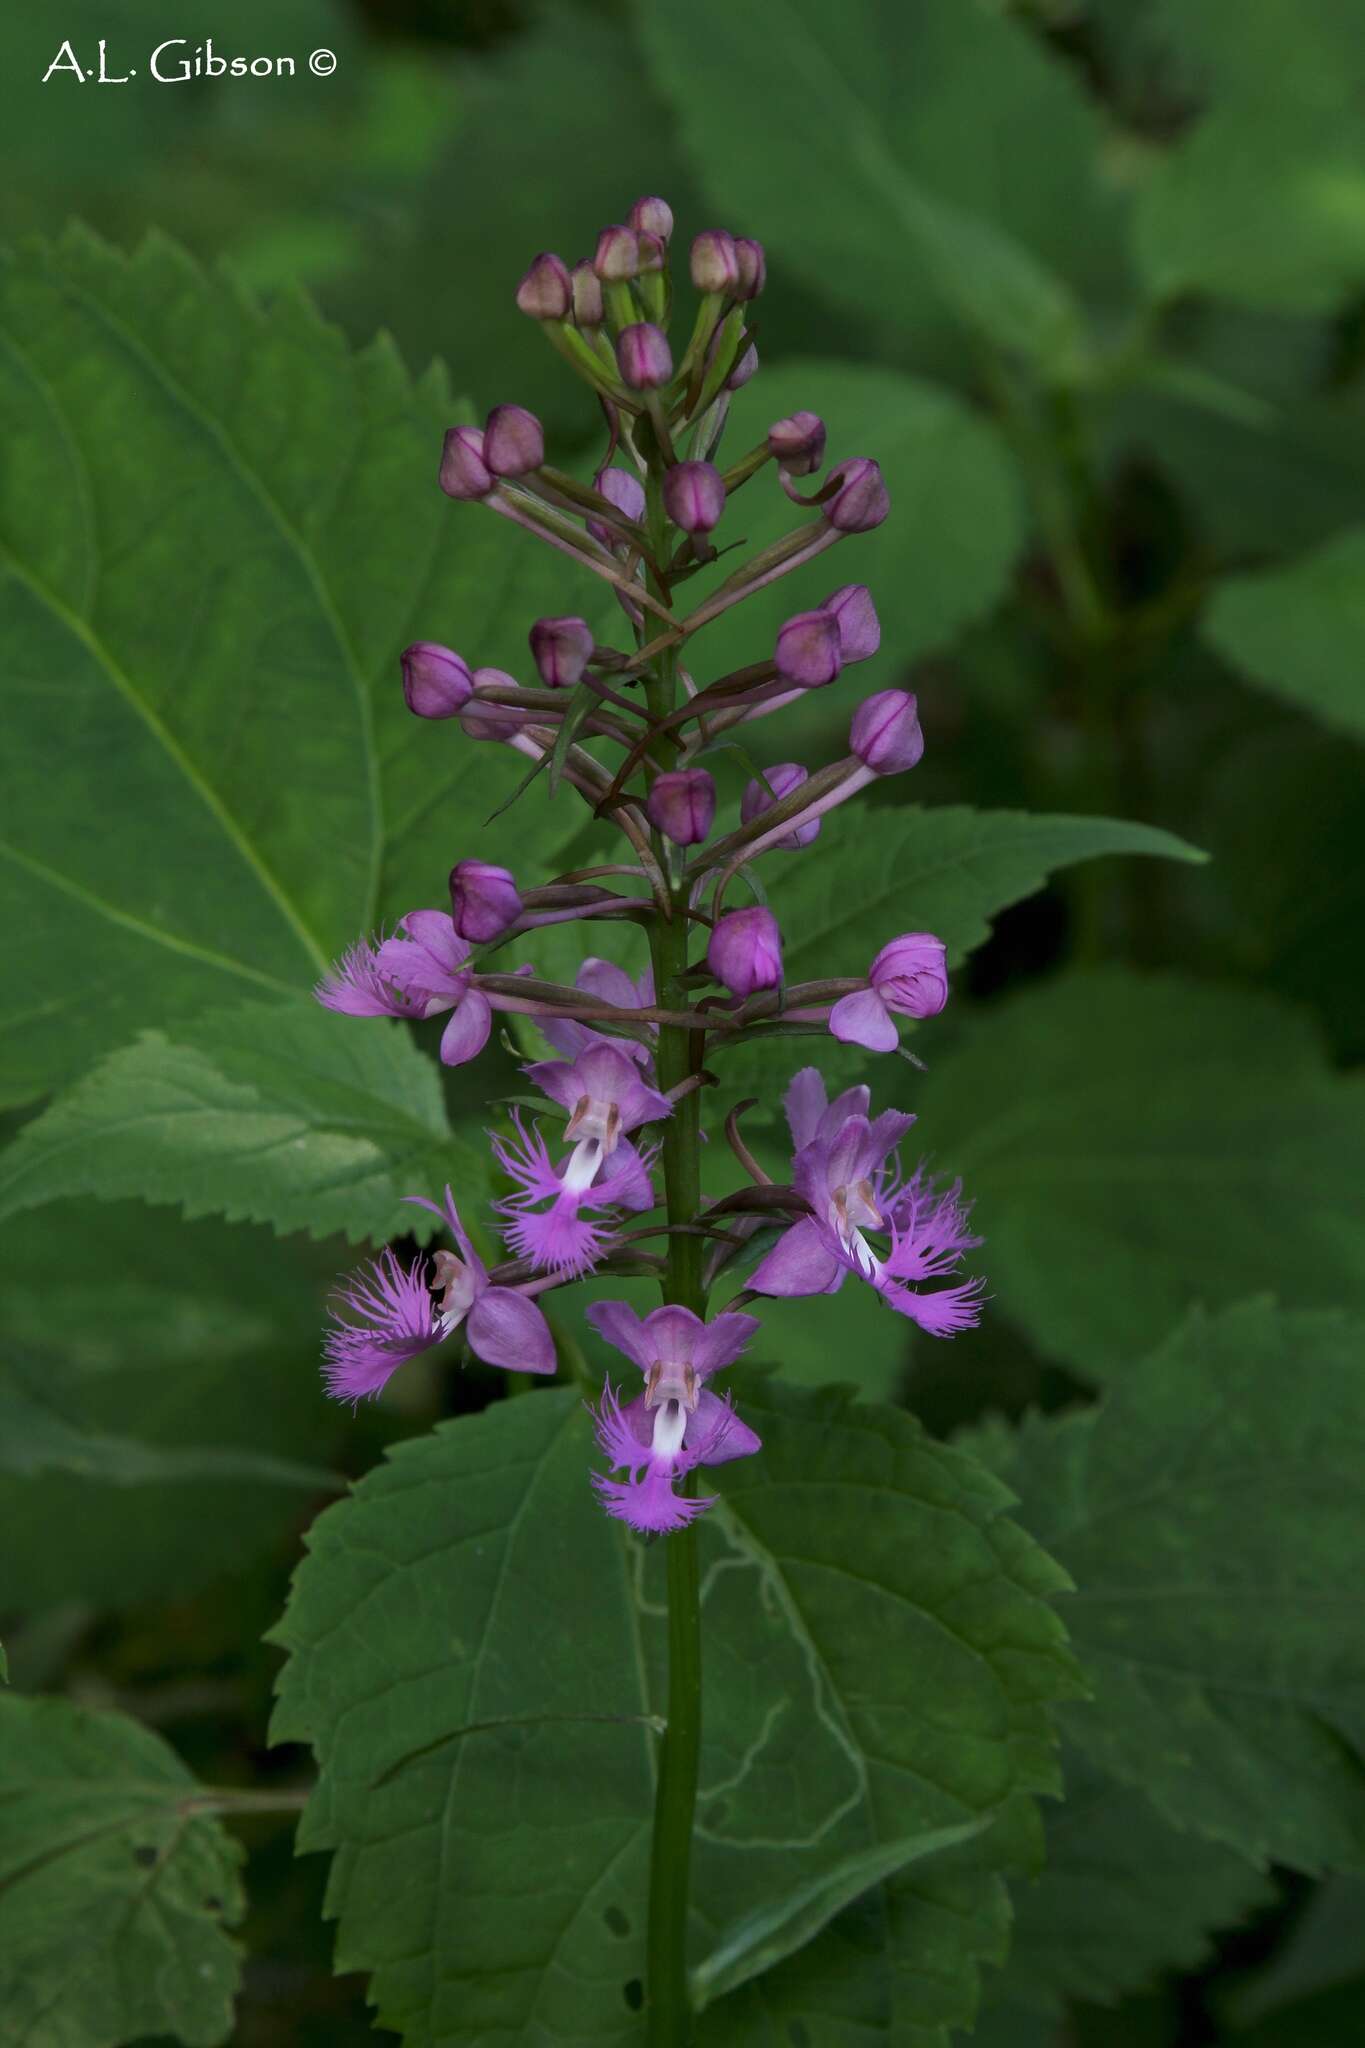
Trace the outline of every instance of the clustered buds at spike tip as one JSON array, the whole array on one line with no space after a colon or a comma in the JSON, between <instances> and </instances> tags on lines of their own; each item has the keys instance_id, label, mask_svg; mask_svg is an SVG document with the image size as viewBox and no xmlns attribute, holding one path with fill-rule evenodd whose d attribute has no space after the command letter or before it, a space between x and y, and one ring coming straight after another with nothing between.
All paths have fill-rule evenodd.
<instances>
[{"instance_id":1,"label":"clustered buds at spike tip","mask_svg":"<svg viewBox=\"0 0 1365 2048\"><path fill-rule=\"evenodd\" d=\"M651 323L643 322L626 327L617 339L617 359L622 378L631 389L641 391L657 389L668 383L673 373L673 363L668 341L661 328Z\"/></svg>"},{"instance_id":2,"label":"clustered buds at spike tip","mask_svg":"<svg viewBox=\"0 0 1365 2048\"><path fill-rule=\"evenodd\" d=\"M828 469L826 424L804 409L777 420L734 462L719 454L736 393L762 372L746 310L767 282L762 244L709 228L678 253L668 202L645 194L572 270L551 250L533 257L515 301L588 388L604 431L584 476L547 465L540 420L514 402L444 435L440 489L510 522L585 580L570 612L527 620L524 674L469 664L447 645L415 641L400 658L409 711L517 752L508 778L569 789L626 842L617 856L546 879L467 857L449 869L449 910L419 909L352 945L314 991L324 1007L353 1019L443 1020L440 1060L457 1067L482 1055L501 1014L504 1039L539 1032L553 1058L522 1037L525 1081L545 1108L494 1106L489 1142L502 1189L478 1221L502 1240L501 1264L484 1265L447 1190L441 1207L416 1194L450 1240L412 1260L388 1250L341 1285L323 1359L328 1390L346 1401L375 1396L405 1362L457 1335L477 1358L510 1371L552 1372L555 1346L538 1298L583 1276L650 1275L696 1302L639 1315L620 1301L598 1300L588 1312L597 1332L643 1375L639 1387L605 1387L593 1418L605 1468L592 1476L605 1511L651 1538L683 1530L712 1504L688 1475L759 1452L759 1440L710 1378L735 1364L759 1325L754 1315L704 1312L716 1281L747 1273L748 1298L834 1294L850 1277L931 1336L949 1338L978 1320L984 1282L960 1271L979 1244L960 1185L902 1170L897 1151L915 1119L896 1107L874 1115L865 1085L830 1098L814 1067L797 1074L784 1100L793 1143L789 1179L724 1217L677 1191L698 1186L702 1111L733 1046L801 1034L890 1055L904 1027L932 1019L948 1001L945 944L930 932L888 937L862 976L784 982L782 930L762 901L761 861L819 858L823 818L878 779L914 768L925 748L914 695L882 689L852 709L847 756L810 768L790 760L749 776L737 811L717 829L718 786L701 756L735 746L728 729L774 713L879 653L882 632L870 589L850 580L780 624L770 657L723 675L707 673L705 627L731 609L888 518L890 495L875 459L844 454ZM717 558L712 537L738 488L768 492L787 520L780 538L740 556L694 601L687 579ZM651 948L628 969L588 951L571 984L540 979L533 953L548 924L599 924ZM669 334L676 286L689 278L700 298L676 360ZM607 584L619 612L614 636L590 600ZM770 1239L753 1272L738 1263L760 1226ZM724 907L741 874L756 901ZM734 1152L754 1180L761 1173L727 1125Z\"/></svg>"},{"instance_id":3,"label":"clustered buds at spike tip","mask_svg":"<svg viewBox=\"0 0 1365 2048\"><path fill-rule=\"evenodd\" d=\"M719 523L725 504L726 492L720 472L709 462L684 461L666 471L663 487L665 509L673 523L688 534L706 534Z\"/></svg>"},{"instance_id":4,"label":"clustered buds at spike tip","mask_svg":"<svg viewBox=\"0 0 1365 2048\"><path fill-rule=\"evenodd\" d=\"M763 781L751 780L746 787L741 800L741 823L748 824L763 816L779 801L790 795L809 780L808 771L797 763L783 763L765 770L766 786ZM773 843L777 848L797 850L811 843L821 830L820 820L816 818L800 825Z\"/></svg>"},{"instance_id":5,"label":"clustered buds at spike tip","mask_svg":"<svg viewBox=\"0 0 1365 2048\"><path fill-rule=\"evenodd\" d=\"M924 752L924 740L918 717L917 699L913 693L889 689L867 698L854 714L850 730L850 749L862 764L878 776L903 772L916 766Z\"/></svg>"},{"instance_id":6,"label":"clustered buds at spike tip","mask_svg":"<svg viewBox=\"0 0 1365 2048\"><path fill-rule=\"evenodd\" d=\"M767 443L769 453L784 473L798 475L813 473L823 462L827 433L824 422L813 412L801 411L774 423L768 430Z\"/></svg>"},{"instance_id":7,"label":"clustered buds at spike tip","mask_svg":"<svg viewBox=\"0 0 1365 2048\"><path fill-rule=\"evenodd\" d=\"M474 944L488 943L509 928L522 915L522 899L512 875L506 868L474 860L458 862L450 872L449 885L454 929L460 937Z\"/></svg>"},{"instance_id":8,"label":"clustered buds at spike tip","mask_svg":"<svg viewBox=\"0 0 1365 2048\"><path fill-rule=\"evenodd\" d=\"M457 426L445 434L439 478L441 489L455 500L472 500L484 498L494 489L495 479L484 458L484 437L481 431L470 426Z\"/></svg>"},{"instance_id":9,"label":"clustered buds at spike tip","mask_svg":"<svg viewBox=\"0 0 1365 2048\"><path fill-rule=\"evenodd\" d=\"M715 817L716 791L714 780L705 769L669 771L656 777L648 797L646 813L651 823L677 846L700 844L708 835Z\"/></svg>"},{"instance_id":10,"label":"clustered buds at spike tip","mask_svg":"<svg viewBox=\"0 0 1365 2048\"><path fill-rule=\"evenodd\" d=\"M537 417L521 406L508 404L495 407L488 417L484 432L482 454L484 464L496 476L520 477L543 466L545 456L543 429Z\"/></svg>"},{"instance_id":11,"label":"clustered buds at spike tip","mask_svg":"<svg viewBox=\"0 0 1365 2048\"><path fill-rule=\"evenodd\" d=\"M775 917L763 906L753 906L721 916L712 930L707 951L707 964L714 978L739 999L780 986L782 979L782 937Z\"/></svg>"},{"instance_id":12,"label":"clustered buds at spike tip","mask_svg":"<svg viewBox=\"0 0 1365 2048\"><path fill-rule=\"evenodd\" d=\"M803 688L818 688L836 680L843 666L842 640L837 619L824 609L795 614L784 623L777 635L774 657L778 676Z\"/></svg>"},{"instance_id":13,"label":"clustered buds at spike tip","mask_svg":"<svg viewBox=\"0 0 1365 2048\"><path fill-rule=\"evenodd\" d=\"M711 230L699 234L692 243L690 255L690 279L698 291L711 294L725 293L737 286L741 274L735 240L725 231Z\"/></svg>"},{"instance_id":14,"label":"clustered buds at spike tip","mask_svg":"<svg viewBox=\"0 0 1365 2048\"><path fill-rule=\"evenodd\" d=\"M567 267L559 256L551 252L542 252L535 258L523 277L516 293L516 304L523 313L542 321L567 319L572 307L572 286Z\"/></svg>"},{"instance_id":15,"label":"clustered buds at spike tip","mask_svg":"<svg viewBox=\"0 0 1365 2048\"><path fill-rule=\"evenodd\" d=\"M470 671L461 657L452 650L438 644L421 642L409 646L401 656L402 686L407 707L414 715L429 719L446 719L456 716L472 694L474 685Z\"/></svg>"},{"instance_id":16,"label":"clustered buds at spike tip","mask_svg":"<svg viewBox=\"0 0 1365 2048\"><path fill-rule=\"evenodd\" d=\"M581 678L594 652L594 636L585 619L575 616L541 618L532 625L528 638L531 654L541 680L547 688L558 689L572 688Z\"/></svg>"}]
</instances>

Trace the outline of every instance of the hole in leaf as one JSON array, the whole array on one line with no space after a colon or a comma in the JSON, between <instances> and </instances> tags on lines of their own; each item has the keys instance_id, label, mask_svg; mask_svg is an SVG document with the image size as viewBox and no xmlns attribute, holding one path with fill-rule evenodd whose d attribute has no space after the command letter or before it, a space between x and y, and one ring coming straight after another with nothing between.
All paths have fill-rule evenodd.
<instances>
[{"instance_id":1,"label":"hole in leaf","mask_svg":"<svg viewBox=\"0 0 1365 2048\"><path fill-rule=\"evenodd\" d=\"M603 1916L605 1924L609 1931L619 1937L626 1937L631 1930L629 1921L625 1913L616 1905L610 1905L605 1911Z\"/></svg>"},{"instance_id":2,"label":"hole in leaf","mask_svg":"<svg viewBox=\"0 0 1365 2048\"><path fill-rule=\"evenodd\" d=\"M133 1851L133 1859L140 1867L149 1868L154 1867L158 1859L158 1852L156 1847L144 1845L136 1847Z\"/></svg>"},{"instance_id":3,"label":"hole in leaf","mask_svg":"<svg viewBox=\"0 0 1365 2048\"><path fill-rule=\"evenodd\" d=\"M623 1997L628 2008L634 2012L640 2011L644 2003L644 1988L642 1980L636 1978L625 1983L623 1987Z\"/></svg>"}]
</instances>

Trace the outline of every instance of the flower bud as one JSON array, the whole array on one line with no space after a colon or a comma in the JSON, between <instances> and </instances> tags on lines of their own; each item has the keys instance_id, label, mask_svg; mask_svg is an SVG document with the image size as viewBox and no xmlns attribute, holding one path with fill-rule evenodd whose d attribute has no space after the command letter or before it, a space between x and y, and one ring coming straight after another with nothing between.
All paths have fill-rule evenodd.
<instances>
[{"instance_id":1,"label":"flower bud","mask_svg":"<svg viewBox=\"0 0 1365 2048\"><path fill-rule=\"evenodd\" d=\"M578 616L543 617L534 623L529 634L530 650L542 682L550 689L571 688L579 681L593 652L594 636L586 621Z\"/></svg>"},{"instance_id":2,"label":"flower bud","mask_svg":"<svg viewBox=\"0 0 1365 2048\"><path fill-rule=\"evenodd\" d=\"M602 326L605 316L605 310L601 283L591 262L585 259L576 265L571 275L573 317L580 329L591 330Z\"/></svg>"},{"instance_id":3,"label":"flower bud","mask_svg":"<svg viewBox=\"0 0 1365 2048\"><path fill-rule=\"evenodd\" d=\"M447 431L444 439L439 478L441 489L455 500L483 499L493 489L495 480L484 459L484 437L481 431L471 426L458 426Z\"/></svg>"},{"instance_id":4,"label":"flower bud","mask_svg":"<svg viewBox=\"0 0 1365 2048\"><path fill-rule=\"evenodd\" d=\"M913 768L923 756L924 741L917 714L917 699L913 693L893 689L874 694L859 705L850 726L850 748L862 763L878 775L894 774Z\"/></svg>"},{"instance_id":5,"label":"flower bud","mask_svg":"<svg viewBox=\"0 0 1365 2048\"><path fill-rule=\"evenodd\" d=\"M778 631L774 656L779 676L804 688L820 687L834 681L843 665L838 621L823 609L794 614Z\"/></svg>"},{"instance_id":6,"label":"flower bud","mask_svg":"<svg viewBox=\"0 0 1365 2048\"><path fill-rule=\"evenodd\" d=\"M666 246L663 240L653 233L643 232L638 237L639 245L640 273L645 274L661 272L665 268L666 258Z\"/></svg>"},{"instance_id":7,"label":"flower bud","mask_svg":"<svg viewBox=\"0 0 1365 2048\"><path fill-rule=\"evenodd\" d=\"M767 438L768 450L784 473L791 475L809 474L818 469L823 461L826 442L825 423L811 411L799 411L789 417L777 421L769 429Z\"/></svg>"},{"instance_id":8,"label":"flower bud","mask_svg":"<svg viewBox=\"0 0 1365 2048\"><path fill-rule=\"evenodd\" d=\"M707 293L721 293L731 291L739 281L739 264L734 240L726 231L713 230L700 233L692 242L690 256L690 276L695 289Z\"/></svg>"},{"instance_id":9,"label":"flower bud","mask_svg":"<svg viewBox=\"0 0 1365 2048\"><path fill-rule=\"evenodd\" d=\"M820 608L835 618L838 626L844 664L856 663L869 658L879 650L881 639L880 626L871 595L866 586L848 585L840 588L824 600Z\"/></svg>"},{"instance_id":10,"label":"flower bud","mask_svg":"<svg viewBox=\"0 0 1365 2048\"><path fill-rule=\"evenodd\" d=\"M568 316L572 300L570 276L567 267L560 257L552 252L541 252L535 258L520 282L516 294L516 305L524 313L539 320L563 320Z\"/></svg>"},{"instance_id":11,"label":"flower bud","mask_svg":"<svg viewBox=\"0 0 1365 2048\"><path fill-rule=\"evenodd\" d=\"M521 476L537 469L544 463L545 455L543 428L535 415L519 405L510 404L496 407L489 414L484 428L483 461L495 476Z\"/></svg>"},{"instance_id":12,"label":"flower bud","mask_svg":"<svg viewBox=\"0 0 1365 2048\"><path fill-rule=\"evenodd\" d=\"M781 934L776 920L766 908L755 906L722 915L712 931L707 950L707 964L714 978L740 999L765 989L780 987L782 976Z\"/></svg>"},{"instance_id":13,"label":"flower bud","mask_svg":"<svg viewBox=\"0 0 1365 2048\"><path fill-rule=\"evenodd\" d=\"M763 245L752 238L740 237L734 240L738 270L736 297L744 301L753 300L763 291L766 281L766 260Z\"/></svg>"},{"instance_id":14,"label":"flower bud","mask_svg":"<svg viewBox=\"0 0 1365 2048\"><path fill-rule=\"evenodd\" d=\"M522 900L511 873L502 867L471 859L457 863L450 873L449 884L453 923L458 936L477 945L492 940L517 920L522 910Z\"/></svg>"},{"instance_id":15,"label":"flower bud","mask_svg":"<svg viewBox=\"0 0 1365 2048\"><path fill-rule=\"evenodd\" d=\"M839 484L837 492L823 507L825 519L840 532L859 532L873 529L884 521L890 510L889 497L878 462L868 458L857 458L840 465L831 475L830 481Z\"/></svg>"},{"instance_id":16,"label":"flower bud","mask_svg":"<svg viewBox=\"0 0 1365 2048\"><path fill-rule=\"evenodd\" d=\"M515 706L480 702L471 699L459 712L459 724L466 737L476 740L510 741L526 723L530 713ZM517 679L506 672L493 667L482 667L473 672L474 687L498 687L509 690L521 689Z\"/></svg>"},{"instance_id":17,"label":"flower bud","mask_svg":"<svg viewBox=\"0 0 1365 2048\"><path fill-rule=\"evenodd\" d=\"M751 343L745 349L736 362L725 382L724 388L728 392L737 391L750 381L760 368L760 360L756 346Z\"/></svg>"},{"instance_id":18,"label":"flower bud","mask_svg":"<svg viewBox=\"0 0 1365 2048\"><path fill-rule=\"evenodd\" d=\"M602 282L628 282L639 273L639 252L637 235L633 229L622 225L611 225L600 232L593 262L593 270Z\"/></svg>"},{"instance_id":19,"label":"flower bud","mask_svg":"<svg viewBox=\"0 0 1365 2048\"><path fill-rule=\"evenodd\" d=\"M715 819L716 791L713 777L704 769L668 771L656 777L646 802L646 813L651 823L676 845L685 846L701 843L707 836Z\"/></svg>"},{"instance_id":20,"label":"flower bud","mask_svg":"<svg viewBox=\"0 0 1365 2048\"><path fill-rule=\"evenodd\" d=\"M707 534L718 524L725 504L726 492L720 472L710 462L686 461L675 465L667 471L663 485L663 500L669 517L676 526L690 534Z\"/></svg>"},{"instance_id":21,"label":"flower bud","mask_svg":"<svg viewBox=\"0 0 1365 2048\"><path fill-rule=\"evenodd\" d=\"M784 763L764 770L768 787L760 780L750 780L742 796L740 813L742 824L752 823L808 780L808 771L798 763ZM802 823L772 845L777 849L796 850L812 842L820 833L821 821L817 818Z\"/></svg>"},{"instance_id":22,"label":"flower bud","mask_svg":"<svg viewBox=\"0 0 1365 2048\"><path fill-rule=\"evenodd\" d=\"M607 467L598 472L594 479L594 488L627 519L636 522L643 519L646 508L645 491L638 477L629 471L616 467ZM604 547L611 547L619 538L611 529L599 521L588 519L587 526L588 533Z\"/></svg>"},{"instance_id":23,"label":"flower bud","mask_svg":"<svg viewBox=\"0 0 1365 2048\"><path fill-rule=\"evenodd\" d=\"M666 201L656 196L644 196L637 200L630 209L629 223L637 232L651 234L666 245L672 234L674 223L673 213Z\"/></svg>"},{"instance_id":24,"label":"flower bud","mask_svg":"<svg viewBox=\"0 0 1365 2048\"><path fill-rule=\"evenodd\" d=\"M619 335L616 347L618 365L622 378L629 387L635 390L657 389L668 382L673 372L672 356L666 336L660 328L650 323L639 323L626 327Z\"/></svg>"},{"instance_id":25,"label":"flower bud","mask_svg":"<svg viewBox=\"0 0 1365 2048\"><path fill-rule=\"evenodd\" d=\"M949 994L944 943L926 932L901 935L882 948L870 965L868 977L870 985L888 1009L919 1019L938 1014L945 1006Z\"/></svg>"},{"instance_id":26,"label":"flower bud","mask_svg":"<svg viewBox=\"0 0 1365 2048\"><path fill-rule=\"evenodd\" d=\"M461 657L452 650L436 643L413 643L402 652L401 661L403 692L409 711L422 718L441 719L454 717L472 694L473 683L469 669Z\"/></svg>"}]
</instances>

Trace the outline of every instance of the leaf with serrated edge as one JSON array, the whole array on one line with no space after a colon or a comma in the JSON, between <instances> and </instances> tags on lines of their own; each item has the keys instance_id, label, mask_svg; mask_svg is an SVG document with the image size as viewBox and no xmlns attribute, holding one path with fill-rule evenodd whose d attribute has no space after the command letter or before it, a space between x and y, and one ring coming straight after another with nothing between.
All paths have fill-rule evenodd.
<instances>
[{"instance_id":1,"label":"leaf with serrated edge","mask_svg":"<svg viewBox=\"0 0 1365 2048\"><path fill-rule=\"evenodd\" d=\"M313 1743L322 1773L300 1840L335 1852L327 1908L340 1919L338 1967L371 1970L378 2016L418 2048L521 2035L533 2023L565 2044L632 2043L639 2024L624 1988L641 1975L654 1738L640 1729L575 1722L440 1741L468 1724L510 1714L636 1716L654 1711L663 1687L662 1562L600 1513L587 1479L595 1458L582 1409L570 1393L498 1405L404 1446L316 1525L277 1638L288 1650L274 1735ZM701 1525L707 1698L690 1943L698 1960L726 1943L737 1923L889 1841L990 1816L1038 1776L1045 1704L1078 1684L1045 1596L1063 1581L1002 1511L1008 1497L982 1468L927 1438L908 1416L762 1383L745 1386L741 1407L764 1437L764 1453L718 1475L723 1498ZM955 1994L971 2010L973 1960L954 1951ZM546 1880L529 1894L522 1877L529 1862Z\"/></svg>"},{"instance_id":2,"label":"leaf with serrated edge","mask_svg":"<svg viewBox=\"0 0 1365 2048\"><path fill-rule=\"evenodd\" d=\"M1020 1518L1070 1572L1081 1589L1065 1610L1075 1645L1095 1688L1094 1704L1064 1709L1066 1731L1098 1766L1143 1791L1171 1824L1223 1841L1253 1860L1273 1859L1304 1869L1365 1869L1365 1670L1360 1623L1365 1542L1365 1388L1360 1369L1365 1323L1332 1313L1289 1313L1257 1299L1212 1317L1196 1312L1153 1354L1127 1369L1098 1408L1027 1424L1001 1470L1021 1499Z\"/></svg>"},{"instance_id":3,"label":"leaf with serrated edge","mask_svg":"<svg viewBox=\"0 0 1365 2048\"><path fill-rule=\"evenodd\" d=\"M1020 1323L1040 1348L1089 1378L1108 1379L1168 1331L1196 1299L1219 1305L1267 1285L1297 1307L1365 1303L1365 1246L1354 1220L1365 1131L1365 1089L1332 1073L1310 1018L1271 997L1178 976L1111 970L1076 973L1021 991L980 1021L973 1037L916 1083L912 1100L928 1143L974 1197L996 1309Z\"/></svg>"},{"instance_id":4,"label":"leaf with serrated edge","mask_svg":"<svg viewBox=\"0 0 1365 2048\"><path fill-rule=\"evenodd\" d=\"M224 1931L241 1920L245 1905L238 1873L242 1852L213 1817L195 1809L198 1784L163 1739L118 1713L92 1712L59 1699L25 1699L0 1696L0 1794L6 1817L0 1856L0 2022L6 2042L42 2044L42 2048L117 2048L117 2044L168 2034L192 2048L213 2048L229 2039L240 1967L238 1949Z\"/></svg>"},{"instance_id":5,"label":"leaf with serrated edge","mask_svg":"<svg viewBox=\"0 0 1365 2048\"><path fill-rule=\"evenodd\" d=\"M418 1228L423 1213L404 1204L407 1194L436 1194L448 1179L469 1195L486 1187L487 1162L449 1129L436 1070L397 1020L341 1018L305 1002L292 1006L251 1005L207 1015L179 1028L174 1042L155 1032L107 1058L22 1131L0 1167L0 1216L73 1193L179 1203L189 1219L210 1214L269 1223L280 1233L296 1230L377 1240Z\"/></svg>"}]
</instances>

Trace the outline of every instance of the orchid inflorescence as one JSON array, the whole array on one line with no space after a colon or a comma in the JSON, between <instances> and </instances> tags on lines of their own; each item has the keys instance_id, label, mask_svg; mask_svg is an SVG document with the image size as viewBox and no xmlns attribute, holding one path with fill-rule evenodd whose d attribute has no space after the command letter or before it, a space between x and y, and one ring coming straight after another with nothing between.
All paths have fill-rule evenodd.
<instances>
[{"instance_id":1,"label":"orchid inflorescence","mask_svg":"<svg viewBox=\"0 0 1365 2048\"><path fill-rule=\"evenodd\" d=\"M516 300L598 396L608 445L590 484L547 463L540 421L516 404L446 433L439 476L443 491L512 521L612 588L633 645L605 645L584 616L541 617L528 630L534 685L427 641L402 654L404 698L418 718L456 721L467 739L504 744L573 789L628 842L623 860L538 884L470 856L450 871L450 909L415 908L388 934L358 941L316 990L323 1005L354 1016L447 1017L439 1055L456 1067L484 1051L497 1010L533 1019L555 1055L524 1068L549 1113L568 1117L557 1143L519 1106L490 1144L509 1191L493 1204L510 1257L490 1271L478 1255L448 1188L438 1214L454 1246L403 1264L390 1250L343 1286L325 1354L329 1391L348 1400L377 1393L401 1363L461 1331L476 1357L512 1371L552 1373L556 1349L537 1297L586 1275L656 1273L667 1303L642 1319L622 1301L595 1301L588 1320L644 1377L632 1399L606 1385L594 1421L611 1472L594 1481L607 1512L649 1533L681 1529L711 1503L690 1492L692 1470L756 1452L760 1439L708 1382L741 1354L760 1324L733 1307L706 1320L710 1290L735 1262L766 1245L740 1299L834 1293L850 1275L931 1336L949 1337L977 1320L982 1281L954 1278L974 1238L960 1188L899 1167L896 1150L915 1119L892 1109L872 1117L867 1087L829 1098L815 1067L798 1072L784 1099L793 1148L789 1179L776 1185L752 1158L732 1113L725 1132L753 1185L710 1205L700 1197L699 1099L731 1047L777 1033L825 1034L878 1053L897 1049L899 1021L938 1013L948 998L944 944L923 931L891 936L860 977L786 983L780 923L762 900L735 906L730 892L763 856L817 858L822 818L874 781L913 768L924 750L915 697L901 688L874 692L853 709L846 757L815 770L787 761L749 780L735 826L716 835L717 786L702 760L729 733L827 686L879 649L880 627L869 590L849 582L784 621L767 656L705 683L696 681L694 642L711 620L887 517L890 498L875 459L842 458L808 489L825 462L826 425L809 411L783 418L728 467L717 460L733 392L759 370L749 316L766 274L761 245L714 230L695 237L688 266L699 304L681 354L670 344L672 211L648 196L572 270L552 253L535 258ZM571 988L495 962L499 950L551 923L604 918L642 926L651 958L637 979L606 959L587 958ZM718 558L713 537L734 494L767 472L800 515L787 535L731 569L690 612L675 611L675 592ZM626 1222L659 1208L662 1176L667 1220L655 1232ZM667 1259L642 1249L650 1233L667 1238Z\"/></svg>"}]
</instances>

